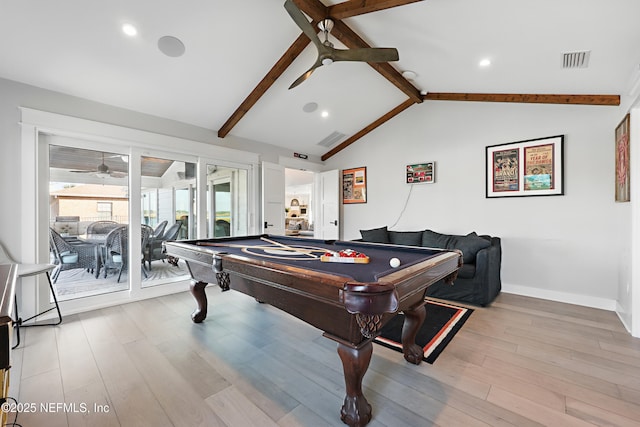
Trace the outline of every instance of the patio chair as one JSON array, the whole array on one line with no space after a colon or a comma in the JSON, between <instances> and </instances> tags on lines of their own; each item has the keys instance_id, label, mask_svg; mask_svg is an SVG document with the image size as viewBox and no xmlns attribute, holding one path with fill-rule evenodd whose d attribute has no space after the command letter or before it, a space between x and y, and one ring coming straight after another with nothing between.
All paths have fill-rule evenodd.
<instances>
[{"instance_id":1,"label":"patio chair","mask_svg":"<svg viewBox=\"0 0 640 427\"><path fill-rule=\"evenodd\" d=\"M156 227L153 231L152 238L157 239L162 237L165 231L166 225L167 227L168 221L164 220L156 226Z\"/></svg>"},{"instance_id":2,"label":"patio chair","mask_svg":"<svg viewBox=\"0 0 640 427\"><path fill-rule=\"evenodd\" d=\"M99 270L100 267L99 262L100 258L97 245L91 243L77 242L72 243L64 239L61 235L50 227L49 234L50 249L53 255L54 259L55 268L52 275L53 283L57 283L57 279L62 271L77 269L84 269L91 272Z\"/></svg>"},{"instance_id":3,"label":"patio chair","mask_svg":"<svg viewBox=\"0 0 640 427\"><path fill-rule=\"evenodd\" d=\"M215 221L215 226L214 230L215 234L215 237L223 237L230 236L230 224L227 220L219 219Z\"/></svg>"},{"instance_id":4,"label":"patio chair","mask_svg":"<svg viewBox=\"0 0 640 427\"><path fill-rule=\"evenodd\" d=\"M169 241L176 240L180 231L182 224L181 222L177 222L167 229L167 230L160 238L151 238L144 249L144 260L148 265L149 270L151 270L151 262L157 260L163 260L167 257L162 251L162 243L165 241Z\"/></svg>"},{"instance_id":5,"label":"patio chair","mask_svg":"<svg viewBox=\"0 0 640 427\"><path fill-rule=\"evenodd\" d=\"M104 277L106 278L109 270L116 270L118 275L117 282L119 283L123 271L127 270L128 252L128 225L123 225L111 231L107 236L105 243L105 268ZM141 233L141 242L143 251L147 244L149 237L153 232L152 228L142 224ZM141 266L143 275L146 277L148 276L143 264Z\"/></svg>"},{"instance_id":6,"label":"patio chair","mask_svg":"<svg viewBox=\"0 0 640 427\"><path fill-rule=\"evenodd\" d=\"M88 225L86 230L86 234L89 235L104 234L108 234L112 230L122 225L114 221L100 220L102 221L96 221Z\"/></svg>"},{"instance_id":7,"label":"patio chair","mask_svg":"<svg viewBox=\"0 0 640 427\"><path fill-rule=\"evenodd\" d=\"M17 264L17 276L20 278L42 274L46 275L51 293L54 301L54 306L23 320L19 316L19 311L17 302L17 298L14 294L15 314L16 319L14 323L16 334L16 342L12 349L18 347L20 343L20 327L47 326L54 326L62 323L62 317L59 304L57 299L56 292L52 283L50 273L56 266L53 264L28 264L18 263L14 261L5 249L0 242L0 264ZM43 323L23 324L55 309L57 311L58 319L47 323Z\"/></svg>"},{"instance_id":8,"label":"patio chair","mask_svg":"<svg viewBox=\"0 0 640 427\"><path fill-rule=\"evenodd\" d=\"M152 227L149 226L142 223L141 228L141 262L142 272L145 277L148 277L147 271L145 267L145 251L148 246L150 241L152 240L154 231Z\"/></svg>"}]
</instances>

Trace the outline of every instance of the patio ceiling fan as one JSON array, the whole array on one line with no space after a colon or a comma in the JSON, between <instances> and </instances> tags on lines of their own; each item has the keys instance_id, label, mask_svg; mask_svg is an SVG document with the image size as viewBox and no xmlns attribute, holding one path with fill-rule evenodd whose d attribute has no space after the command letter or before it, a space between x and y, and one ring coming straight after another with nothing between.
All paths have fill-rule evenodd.
<instances>
[{"instance_id":1,"label":"patio ceiling fan","mask_svg":"<svg viewBox=\"0 0 640 427\"><path fill-rule=\"evenodd\" d=\"M78 173L86 173L91 174L99 178L105 178L109 177L118 178L123 178L127 176L127 174L123 172L111 171L104 161L104 151L102 154L102 163L97 166L96 170L72 170L69 172Z\"/></svg>"}]
</instances>

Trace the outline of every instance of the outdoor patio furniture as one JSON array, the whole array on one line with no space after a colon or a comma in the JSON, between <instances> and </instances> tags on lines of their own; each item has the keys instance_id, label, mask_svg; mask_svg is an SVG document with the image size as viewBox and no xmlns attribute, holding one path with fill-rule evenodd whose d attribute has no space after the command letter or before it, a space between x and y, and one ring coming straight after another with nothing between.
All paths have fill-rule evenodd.
<instances>
[{"instance_id":1,"label":"outdoor patio furniture","mask_svg":"<svg viewBox=\"0 0 640 427\"><path fill-rule=\"evenodd\" d=\"M230 223L227 221L223 219L219 219L215 221L215 227L214 229L215 237L225 237L230 236Z\"/></svg>"},{"instance_id":2,"label":"outdoor patio furniture","mask_svg":"<svg viewBox=\"0 0 640 427\"><path fill-rule=\"evenodd\" d=\"M169 221L165 220L163 221L157 225L153 232L152 237L153 239L161 238L163 235L168 222Z\"/></svg>"},{"instance_id":3,"label":"outdoor patio furniture","mask_svg":"<svg viewBox=\"0 0 640 427\"><path fill-rule=\"evenodd\" d=\"M102 220L100 221L96 221L92 223L87 227L86 234L88 236L93 235L97 235L108 234L112 230L120 226L119 222L112 221Z\"/></svg>"},{"instance_id":4,"label":"outdoor patio furniture","mask_svg":"<svg viewBox=\"0 0 640 427\"><path fill-rule=\"evenodd\" d=\"M61 272L74 269L84 269L88 271L95 272L97 278L100 268L100 258L98 246L94 244L79 241L71 243L65 240L61 235L50 227L49 234L50 249L53 255L54 259L55 268L52 275L53 283L56 283Z\"/></svg>"},{"instance_id":5,"label":"outdoor patio furniture","mask_svg":"<svg viewBox=\"0 0 640 427\"><path fill-rule=\"evenodd\" d=\"M121 278L122 272L127 269L128 253L128 225L123 225L111 231L107 236L105 243L105 266L104 277L106 278L109 270L116 270L118 275L117 282L119 283ZM152 228L143 224L141 227L141 246L143 251L147 244L149 238L153 232ZM147 277L146 269L144 267L143 256L141 253L141 267L143 275Z\"/></svg>"},{"instance_id":6,"label":"outdoor patio furniture","mask_svg":"<svg viewBox=\"0 0 640 427\"><path fill-rule=\"evenodd\" d=\"M178 221L168 228L162 236L158 238L154 237L150 239L147 245L143 248L144 260L148 265L149 270L151 270L151 262L157 260L163 260L167 257L162 251L162 243L165 241L169 241L176 240L181 229L182 223Z\"/></svg>"}]
</instances>

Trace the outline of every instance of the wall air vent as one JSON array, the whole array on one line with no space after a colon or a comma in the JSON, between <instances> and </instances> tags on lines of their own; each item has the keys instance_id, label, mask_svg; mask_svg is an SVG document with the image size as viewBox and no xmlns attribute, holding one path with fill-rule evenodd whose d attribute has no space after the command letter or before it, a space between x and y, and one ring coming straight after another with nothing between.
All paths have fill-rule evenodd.
<instances>
[{"instance_id":1,"label":"wall air vent","mask_svg":"<svg viewBox=\"0 0 640 427\"><path fill-rule=\"evenodd\" d=\"M587 68L589 64L590 51L578 51L576 52L568 52L563 54L563 69L583 68Z\"/></svg>"},{"instance_id":2,"label":"wall air vent","mask_svg":"<svg viewBox=\"0 0 640 427\"><path fill-rule=\"evenodd\" d=\"M323 146L328 148L334 145L345 137L346 135L337 131L334 131L324 139L317 143L317 145Z\"/></svg>"}]
</instances>

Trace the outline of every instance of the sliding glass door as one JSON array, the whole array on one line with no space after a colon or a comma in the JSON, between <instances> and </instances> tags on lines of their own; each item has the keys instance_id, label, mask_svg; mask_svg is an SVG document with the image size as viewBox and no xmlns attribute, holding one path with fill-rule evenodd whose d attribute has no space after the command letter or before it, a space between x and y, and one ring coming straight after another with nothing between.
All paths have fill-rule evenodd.
<instances>
[{"instance_id":1,"label":"sliding glass door","mask_svg":"<svg viewBox=\"0 0 640 427\"><path fill-rule=\"evenodd\" d=\"M215 235L215 219L227 220L230 235L258 230L257 200L259 155L163 134L21 107L21 174L16 183L24 194L36 194L22 199L21 260L34 263L56 263L56 287L63 311L74 312L183 291L189 288L189 276L160 256L149 252L143 238L152 228L154 237L166 238L172 225L178 224L182 238L203 238ZM51 307L48 282L39 277L25 278L17 294L21 315L28 317ZM238 170L237 176L228 176L225 182L211 181L207 176L208 166L215 164ZM218 207L213 206L214 191L218 193ZM146 171L164 167L163 173ZM223 226L220 234L227 234L227 227ZM163 270L173 274L161 276ZM118 228L126 231L113 234Z\"/></svg>"},{"instance_id":2,"label":"sliding glass door","mask_svg":"<svg viewBox=\"0 0 640 427\"><path fill-rule=\"evenodd\" d=\"M142 225L141 242L143 262L141 282L142 287L171 283L178 280L184 280L188 278L188 272L183 261L169 262L163 251L162 242L185 239L195 235L195 217L196 174L196 164L166 157L159 157L141 156L141 221Z\"/></svg>"},{"instance_id":3,"label":"sliding glass door","mask_svg":"<svg viewBox=\"0 0 640 427\"><path fill-rule=\"evenodd\" d=\"M129 286L126 266L127 248L119 242L107 238L112 230L128 227L129 217L128 156L118 153L85 149L51 144L49 148L49 227L50 261L57 266L52 273L60 301L126 290Z\"/></svg>"},{"instance_id":4,"label":"sliding glass door","mask_svg":"<svg viewBox=\"0 0 640 427\"><path fill-rule=\"evenodd\" d=\"M129 220L131 210L129 180L130 156L126 154L86 149L75 146L49 144L49 213L51 262L57 264L53 275L61 301L132 289L129 274L138 275L135 281L142 288L189 279L189 275L183 261L169 263L162 249L162 241L196 238L196 193L196 164L166 157L140 156L140 220ZM140 245L135 245L136 254L131 254L131 238L140 239Z\"/></svg>"}]
</instances>

